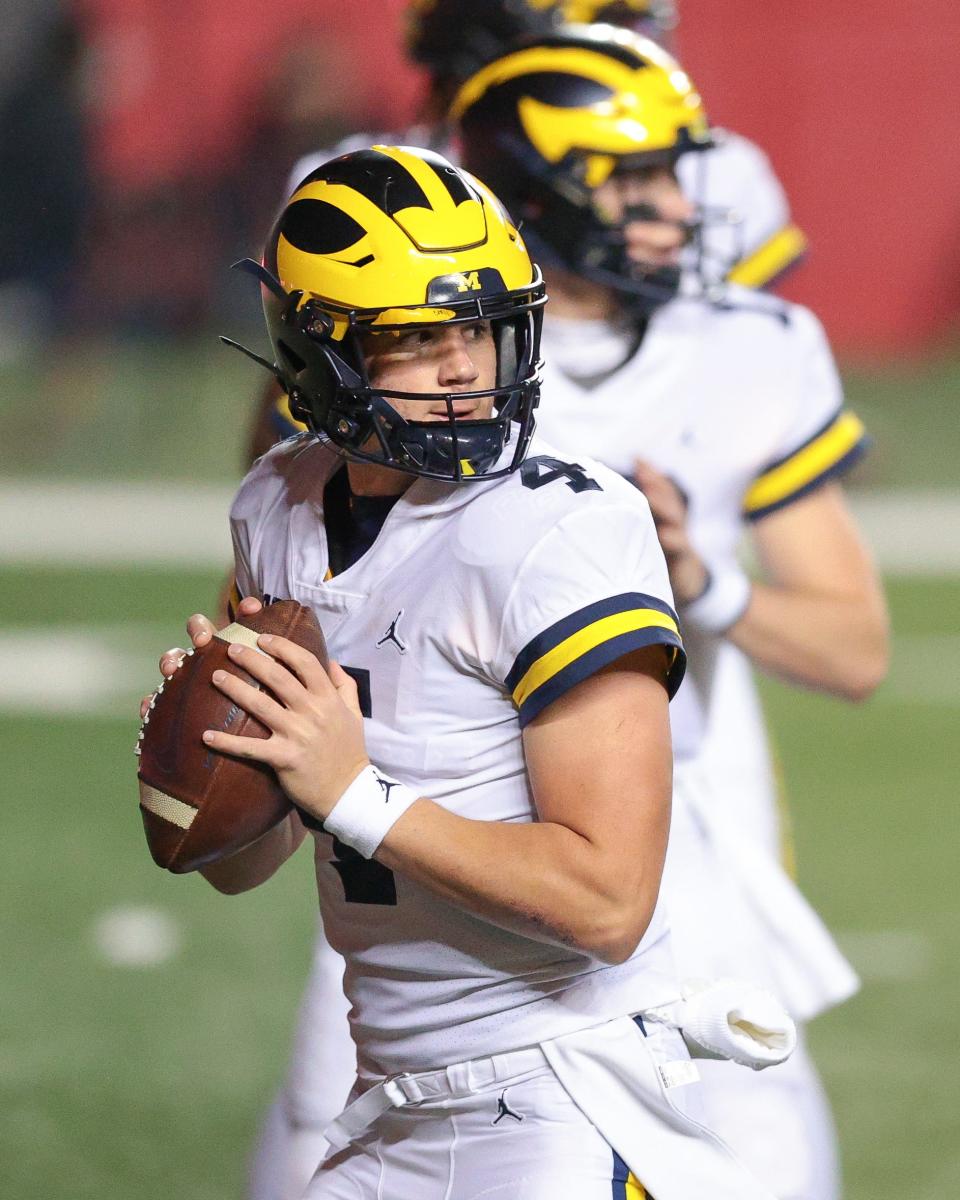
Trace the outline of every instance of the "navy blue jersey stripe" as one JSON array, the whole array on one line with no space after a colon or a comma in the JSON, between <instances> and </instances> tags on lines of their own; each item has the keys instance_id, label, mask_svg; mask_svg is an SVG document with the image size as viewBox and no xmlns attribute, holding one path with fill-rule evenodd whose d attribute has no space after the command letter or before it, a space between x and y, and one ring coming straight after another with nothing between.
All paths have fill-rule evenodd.
<instances>
[{"instance_id":1,"label":"navy blue jersey stripe","mask_svg":"<svg viewBox=\"0 0 960 1200\"><path fill-rule=\"evenodd\" d=\"M667 678L668 695L672 698L681 682L685 671L686 658L680 638L670 630L661 627L651 626L623 634L602 643L569 664L532 692L518 712L521 730L551 703L581 682L631 651L657 643L676 650Z\"/></svg>"},{"instance_id":2,"label":"navy blue jersey stripe","mask_svg":"<svg viewBox=\"0 0 960 1200\"><path fill-rule=\"evenodd\" d=\"M788 506L803 497L811 493L831 480L842 476L862 458L870 447L871 439L866 436L829 468L797 489L775 502L760 508L744 513L744 517L750 524Z\"/></svg>"},{"instance_id":3,"label":"navy blue jersey stripe","mask_svg":"<svg viewBox=\"0 0 960 1200\"><path fill-rule=\"evenodd\" d=\"M518 655L504 682L511 694L532 665L546 653L580 630L605 617L637 609L652 609L670 617L676 623L677 615L670 606L661 599L641 593L624 593L591 604L563 618L531 640Z\"/></svg>"}]
</instances>

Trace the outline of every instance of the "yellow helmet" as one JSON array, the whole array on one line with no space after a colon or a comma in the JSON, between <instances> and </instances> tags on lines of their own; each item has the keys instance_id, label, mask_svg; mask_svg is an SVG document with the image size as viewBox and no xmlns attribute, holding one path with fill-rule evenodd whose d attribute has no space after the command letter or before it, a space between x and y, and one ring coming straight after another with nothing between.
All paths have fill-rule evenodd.
<instances>
[{"instance_id":1,"label":"yellow helmet","mask_svg":"<svg viewBox=\"0 0 960 1200\"><path fill-rule=\"evenodd\" d=\"M430 477L453 480L504 473L519 466L532 432L539 391L539 342L544 286L519 234L501 204L483 185L432 151L396 146L377 146L335 158L307 175L290 197L267 240L263 263L244 262L261 279L267 325L274 351L272 369L289 396L292 410L350 456ZM368 332L394 332L489 320L497 343L498 375L495 388L458 393L458 399L492 397L496 416L489 420L456 420L449 395L434 393L390 393L399 400L447 401L447 420L406 421L367 377L359 338ZM515 452L507 466L491 470L515 435Z\"/></svg>"},{"instance_id":2,"label":"yellow helmet","mask_svg":"<svg viewBox=\"0 0 960 1200\"><path fill-rule=\"evenodd\" d=\"M453 103L450 117L457 124L464 165L492 185L514 214L546 267L551 260L568 270L614 287L646 308L671 298L679 283L679 270L662 269L659 281L628 262L623 223L614 224L595 201L595 193L615 172L656 165L672 165L681 154L713 145L702 101L680 64L654 42L622 29L598 25L568 26L564 32L525 45L487 65L462 85Z\"/></svg>"}]
</instances>

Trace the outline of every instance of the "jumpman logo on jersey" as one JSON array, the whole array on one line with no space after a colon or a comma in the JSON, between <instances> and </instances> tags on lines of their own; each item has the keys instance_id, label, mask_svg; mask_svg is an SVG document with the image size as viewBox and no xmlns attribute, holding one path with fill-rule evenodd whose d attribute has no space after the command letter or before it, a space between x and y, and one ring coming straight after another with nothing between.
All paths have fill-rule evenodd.
<instances>
[{"instance_id":1,"label":"jumpman logo on jersey","mask_svg":"<svg viewBox=\"0 0 960 1200\"><path fill-rule=\"evenodd\" d=\"M406 647L400 640L397 634L397 626L399 621L403 615L404 610L401 609L391 623L386 633L376 644L377 648L389 642L393 642L401 654L405 653Z\"/></svg>"},{"instance_id":2,"label":"jumpman logo on jersey","mask_svg":"<svg viewBox=\"0 0 960 1200\"><path fill-rule=\"evenodd\" d=\"M512 1110L505 1101L506 1089L500 1095L498 1099L498 1114L492 1123L495 1127L504 1117L509 1117L519 1123L524 1120L524 1116Z\"/></svg>"}]
</instances>

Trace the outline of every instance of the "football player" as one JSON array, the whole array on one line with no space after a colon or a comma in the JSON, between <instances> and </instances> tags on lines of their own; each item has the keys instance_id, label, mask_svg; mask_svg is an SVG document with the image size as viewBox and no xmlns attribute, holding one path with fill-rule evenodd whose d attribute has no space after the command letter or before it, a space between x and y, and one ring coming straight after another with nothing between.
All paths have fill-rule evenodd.
<instances>
[{"instance_id":1,"label":"football player","mask_svg":"<svg viewBox=\"0 0 960 1200\"><path fill-rule=\"evenodd\" d=\"M656 903L670 814L671 754L667 705L685 665L666 568L647 503L631 484L600 464L560 457L534 433L544 286L513 223L488 189L432 152L382 146L336 158L305 179L279 217L261 264L247 264L261 281L275 373L310 430L273 448L248 474L231 509L238 589L248 612L274 597L293 597L318 613L333 659L328 677L312 655L279 636L231 647L230 657L255 683L227 671L213 675L217 687L272 731L266 740L206 731L210 750L269 765L298 810L262 841L203 872L221 892L239 893L268 879L313 830L321 914L330 943L344 956L359 1074L352 1101L328 1133L333 1149L307 1189L311 1200L381 1195L461 1200L492 1193L556 1200L652 1193L660 1200L771 1198L717 1139L688 1114L695 1078L683 1040L661 1015L677 998L666 926ZM213 636L210 621L194 616L187 626L197 647ZM180 653L172 650L161 664L171 674Z\"/></svg>"},{"instance_id":2,"label":"football player","mask_svg":"<svg viewBox=\"0 0 960 1200\"><path fill-rule=\"evenodd\" d=\"M694 208L678 183L677 166L707 153L713 139L698 95L677 62L651 41L597 26L551 37L494 61L465 83L454 104L464 162L500 193L542 263L552 295L544 330L546 400L540 411L541 429L557 444L600 459L642 487L651 504L688 635L692 679L672 714L677 766L674 829L665 885L682 973L758 975L804 1020L850 994L856 981L815 917L773 859L775 820L758 710L741 657L787 681L850 699L867 696L884 674L887 650L885 606L875 572L846 508L839 478L864 450L863 426L842 408L841 388L822 330L810 311L730 285L721 296L686 296L681 293L681 253L692 232ZM802 1054L756 1079L730 1064L706 1064L707 1099L717 1129L784 1200L823 1200L837 1192L829 1114L809 1060ZM751 535L763 578L752 582L736 560L743 532ZM710 725L721 725L729 741L719 759L704 750ZM732 728L725 711L733 704L745 720Z\"/></svg>"},{"instance_id":3,"label":"football player","mask_svg":"<svg viewBox=\"0 0 960 1200\"><path fill-rule=\"evenodd\" d=\"M661 1L602 6L595 0L422 0L409 6L407 40L410 57L428 71L429 87L420 125L406 133L403 140L442 146L450 141L444 116L459 85L489 59L502 55L520 35L546 36L556 32L562 21L637 21L662 41L676 20L672 6ZM311 976L302 1001L288 1079L269 1114L252 1168L252 1200L268 1200L293 1194L323 1146L322 1129L338 1107L353 1073L350 1048L342 1034L346 1007L339 985L343 964L319 936ZM707 257L729 269L739 244L758 246L767 232L790 227L781 189L756 148L731 134L722 143L715 130L700 154L681 156L677 165L708 217L734 207L743 214L743 225L712 219L701 225L700 236L687 250L688 259L702 265ZM741 826L775 851L781 836L762 718L745 659L727 645L719 652L718 703L712 707L701 762L708 762L715 779L728 779L727 794L743 808ZM260 455L279 438L301 430L280 387L268 387L252 439L251 459ZM329 155L324 152L301 161L291 176L290 191ZM764 168L760 174L722 166L735 158ZM371 135L359 135L340 146L336 153L370 143ZM772 281L773 274L753 273L747 281L759 287ZM700 177L710 178L715 193L703 193ZM729 737L724 720L733 726L735 736Z\"/></svg>"}]
</instances>

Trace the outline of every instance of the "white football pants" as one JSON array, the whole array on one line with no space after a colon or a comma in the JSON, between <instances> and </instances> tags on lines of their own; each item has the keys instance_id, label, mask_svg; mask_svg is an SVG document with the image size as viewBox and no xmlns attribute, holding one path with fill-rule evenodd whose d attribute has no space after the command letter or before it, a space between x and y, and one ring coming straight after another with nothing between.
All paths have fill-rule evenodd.
<instances>
[{"instance_id":1,"label":"white football pants","mask_svg":"<svg viewBox=\"0 0 960 1200\"><path fill-rule=\"evenodd\" d=\"M830 1111L813 1066L802 1044L787 1063L757 1073L730 1063L697 1061L702 1081L699 1088L706 1120L780 1200L835 1200L839 1193L834 1134ZM319 934L314 963L302 1006L288 1080L267 1116L251 1167L249 1200L300 1200L310 1179L329 1148L322 1131L342 1109L355 1079L355 1056L346 1023L347 1004L342 993L343 961ZM598 1169L607 1156L595 1158L592 1172Z\"/></svg>"},{"instance_id":2,"label":"white football pants","mask_svg":"<svg viewBox=\"0 0 960 1200\"><path fill-rule=\"evenodd\" d=\"M623 1017L531 1047L411 1076L396 1076L354 1093L354 1101L327 1131L334 1146L306 1191L306 1200L608 1200L641 1200L654 1195L661 1200L775 1200L699 1119L697 1072L677 1031Z\"/></svg>"}]
</instances>

